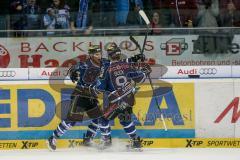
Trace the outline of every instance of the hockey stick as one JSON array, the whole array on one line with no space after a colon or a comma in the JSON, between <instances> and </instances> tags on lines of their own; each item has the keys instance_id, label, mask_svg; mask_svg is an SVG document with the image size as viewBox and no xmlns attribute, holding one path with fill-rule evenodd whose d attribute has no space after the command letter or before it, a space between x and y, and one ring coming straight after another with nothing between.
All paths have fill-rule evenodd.
<instances>
[{"instance_id":1,"label":"hockey stick","mask_svg":"<svg viewBox=\"0 0 240 160\"><path fill-rule=\"evenodd\" d=\"M154 93L154 89L152 81L150 75L147 76L147 77L150 83L152 91L153 91L153 94L156 105L157 103L158 108L160 111L161 121L162 119L163 123L165 131L167 131L167 129L165 121L162 113L157 99ZM138 43L134 38L135 37L130 36L130 40L137 46L141 53L142 55L143 53L143 49L141 49L140 45Z\"/></svg>"},{"instance_id":2,"label":"hockey stick","mask_svg":"<svg viewBox=\"0 0 240 160\"><path fill-rule=\"evenodd\" d=\"M144 40L142 48L139 48L141 52L141 54L144 54L144 51L146 43L147 38L149 31L149 26L150 22L148 18L143 10L139 10L139 13L141 17L142 17L145 22L147 26L147 30L145 34ZM167 127L164 119L163 114L161 111L160 106L158 102L157 97L155 95L154 89L151 77L150 78L150 74L148 75L147 76L150 83L151 88L153 92L153 96L156 104L157 105L160 112L161 119L163 123L165 131L167 131ZM135 43L136 45L140 47L141 46L137 45L139 43ZM133 37L132 38L136 41ZM131 38L130 39L131 41ZM134 44L134 41L133 42Z\"/></svg>"},{"instance_id":3,"label":"hockey stick","mask_svg":"<svg viewBox=\"0 0 240 160\"><path fill-rule=\"evenodd\" d=\"M139 44L131 34L130 37L129 37L132 42L136 45L140 52L141 54L141 51L142 53L141 48Z\"/></svg>"}]
</instances>

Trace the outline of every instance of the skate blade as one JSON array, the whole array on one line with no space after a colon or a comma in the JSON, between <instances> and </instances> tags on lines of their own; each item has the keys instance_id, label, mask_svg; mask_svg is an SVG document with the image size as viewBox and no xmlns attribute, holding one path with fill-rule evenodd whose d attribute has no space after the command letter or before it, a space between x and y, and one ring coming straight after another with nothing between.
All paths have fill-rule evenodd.
<instances>
[{"instance_id":1,"label":"skate blade","mask_svg":"<svg viewBox=\"0 0 240 160\"><path fill-rule=\"evenodd\" d=\"M132 152L142 152L144 150L141 148L133 148L127 145L127 147L126 145L127 151Z\"/></svg>"},{"instance_id":2,"label":"skate blade","mask_svg":"<svg viewBox=\"0 0 240 160\"><path fill-rule=\"evenodd\" d=\"M100 151L102 151L110 149L112 146L97 146L97 149Z\"/></svg>"},{"instance_id":3,"label":"skate blade","mask_svg":"<svg viewBox=\"0 0 240 160\"><path fill-rule=\"evenodd\" d=\"M46 142L48 149L52 152L54 152L56 149L55 150L50 147L50 144L48 140Z\"/></svg>"},{"instance_id":4,"label":"skate blade","mask_svg":"<svg viewBox=\"0 0 240 160\"><path fill-rule=\"evenodd\" d=\"M143 149L141 148L129 148L128 151L131 152L143 152Z\"/></svg>"},{"instance_id":5,"label":"skate blade","mask_svg":"<svg viewBox=\"0 0 240 160\"><path fill-rule=\"evenodd\" d=\"M80 145L81 147L92 148L96 148L97 147L97 143L93 142L89 143L88 145L81 143Z\"/></svg>"}]
</instances>

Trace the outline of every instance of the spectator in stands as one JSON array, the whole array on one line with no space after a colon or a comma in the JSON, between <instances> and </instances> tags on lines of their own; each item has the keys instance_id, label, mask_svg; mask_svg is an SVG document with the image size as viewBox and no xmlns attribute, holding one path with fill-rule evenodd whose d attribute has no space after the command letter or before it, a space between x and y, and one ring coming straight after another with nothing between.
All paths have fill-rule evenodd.
<instances>
[{"instance_id":1,"label":"spectator in stands","mask_svg":"<svg viewBox=\"0 0 240 160\"><path fill-rule=\"evenodd\" d=\"M240 27L240 3L235 0L220 0L221 5L220 12L221 26L226 27Z\"/></svg>"},{"instance_id":2,"label":"spectator in stands","mask_svg":"<svg viewBox=\"0 0 240 160\"><path fill-rule=\"evenodd\" d=\"M130 0L115 0L116 6L116 25L126 25L128 15L130 6L129 1Z\"/></svg>"},{"instance_id":3,"label":"spectator in stands","mask_svg":"<svg viewBox=\"0 0 240 160\"><path fill-rule=\"evenodd\" d=\"M155 10L160 10L163 6L163 1L165 0L151 0L147 2L151 3L152 9Z\"/></svg>"},{"instance_id":4,"label":"spectator in stands","mask_svg":"<svg viewBox=\"0 0 240 160\"><path fill-rule=\"evenodd\" d=\"M10 13L14 13L12 14L17 13L15 14L19 13L22 13L23 8L26 3L26 0L12 0L10 4Z\"/></svg>"},{"instance_id":5,"label":"spectator in stands","mask_svg":"<svg viewBox=\"0 0 240 160\"><path fill-rule=\"evenodd\" d=\"M116 25L125 25L127 24L128 14L129 16L130 6L131 8L130 4L135 4L133 5L132 6L132 10L137 11L140 9L143 9L143 5L142 0L115 0L116 6ZM135 17L139 20L140 20L139 17L140 16ZM139 21L139 22L140 24L141 22ZM135 23L134 21L133 23Z\"/></svg>"},{"instance_id":6,"label":"spectator in stands","mask_svg":"<svg viewBox=\"0 0 240 160\"><path fill-rule=\"evenodd\" d=\"M76 21L76 27L79 29L85 29L87 27L88 15L88 0L80 0L79 3L79 8Z\"/></svg>"},{"instance_id":7,"label":"spectator in stands","mask_svg":"<svg viewBox=\"0 0 240 160\"><path fill-rule=\"evenodd\" d=\"M37 5L36 0L27 0L27 4L25 5L24 6L23 10L24 18L26 21L26 25L25 23L24 29L29 30L38 30L42 28L41 21L41 10L39 5ZM29 31L28 36L37 34L34 32L30 32Z\"/></svg>"},{"instance_id":8,"label":"spectator in stands","mask_svg":"<svg viewBox=\"0 0 240 160\"><path fill-rule=\"evenodd\" d=\"M171 23L171 13L166 2L166 0L143 0L143 4L144 8L145 11L148 16L148 17L152 17L153 13L155 12L159 12L159 13L161 12L160 16L161 22L162 27L168 27Z\"/></svg>"},{"instance_id":9,"label":"spectator in stands","mask_svg":"<svg viewBox=\"0 0 240 160\"><path fill-rule=\"evenodd\" d=\"M102 20L102 19L100 15L101 13L101 7L100 0L96 0L94 1L89 1L89 19L92 23L94 26L95 27L101 27L102 23L101 24Z\"/></svg>"},{"instance_id":10,"label":"spectator in stands","mask_svg":"<svg viewBox=\"0 0 240 160\"><path fill-rule=\"evenodd\" d=\"M26 20L24 19L23 12L24 4L25 6L26 2L25 0L12 0L10 4L10 12L11 16L10 17L10 28L14 30L23 30L26 24ZM16 37L21 37L23 33L24 32L16 32L14 33Z\"/></svg>"},{"instance_id":11,"label":"spectator in stands","mask_svg":"<svg viewBox=\"0 0 240 160\"><path fill-rule=\"evenodd\" d=\"M160 13L156 11L153 13L153 14L151 22L151 26L152 30L151 33L154 34L160 34L161 32L161 30L159 28L163 27L162 26L160 22Z\"/></svg>"},{"instance_id":12,"label":"spectator in stands","mask_svg":"<svg viewBox=\"0 0 240 160\"><path fill-rule=\"evenodd\" d=\"M152 16L153 12L157 11L157 12L161 11L161 14L164 7L164 4L165 0L143 0L143 3L144 9L147 15L150 17Z\"/></svg>"},{"instance_id":13,"label":"spectator in stands","mask_svg":"<svg viewBox=\"0 0 240 160\"><path fill-rule=\"evenodd\" d=\"M48 8L47 10L47 14L44 15L43 20L44 27L48 30L47 35L53 35L56 33L52 31L55 29L56 21L54 10L52 8Z\"/></svg>"},{"instance_id":14,"label":"spectator in stands","mask_svg":"<svg viewBox=\"0 0 240 160\"><path fill-rule=\"evenodd\" d=\"M140 25L144 24L142 19L138 12L139 10L143 9L143 5L142 0L130 0L129 3L130 7L130 11L128 15L127 22L128 25Z\"/></svg>"},{"instance_id":15,"label":"spectator in stands","mask_svg":"<svg viewBox=\"0 0 240 160\"><path fill-rule=\"evenodd\" d=\"M169 9L169 15L165 15L168 16L169 16L170 21L168 25L168 26L177 27L191 27L193 26L192 23L197 14L197 7L196 0L164 0L163 3L164 9Z\"/></svg>"},{"instance_id":16,"label":"spectator in stands","mask_svg":"<svg viewBox=\"0 0 240 160\"><path fill-rule=\"evenodd\" d=\"M73 15L70 15L70 7L66 4L65 4L64 0L53 0L53 3L52 3L50 8L47 9L47 14L48 12L49 17L54 18L55 18L55 29L71 29L73 32L75 29L74 20ZM48 23L45 23L45 27L46 25ZM45 16L46 20L47 19L46 17L48 16ZM50 24L49 22L48 24Z\"/></svg>"},{"instance_id":17,"label":"spectator in stands","mask_svg":"<svg viewBox=\"0 0 240 160\"><path fill-rule=\"evenodd\" d=\"M97 0L93 1L89 1L88 8L88 18L87 22L86 27L83 33L85 35L91 34L91 33L93 30L93 28L106 28L115 26L115 1L111 0Z\"/></svg>"},{"instance_id":18,"label":"spectator in stands","mask_svg":"<svg viewBox=\"0 0 240 160\"><path fill-rule=\"evenodd\" d=\"M101 27L107 28L105 27L111 27L115 26L115 1L111 0L100 0L99 5L99 12L98 14L100 19L100 23Z\"/></svg>"},{"instance_id":19,"label":"spectator in stands","mask_svg":"<svg viewBox=\"0 0 240 160\"><path fill-rule=\"evenodd\" d=\"M218 27L219 25L219 20L218 22L219 16L219 1L217 0L202 0L198 6L198 13L195 24L199 27Z\"/></svg>"}]
</instances>

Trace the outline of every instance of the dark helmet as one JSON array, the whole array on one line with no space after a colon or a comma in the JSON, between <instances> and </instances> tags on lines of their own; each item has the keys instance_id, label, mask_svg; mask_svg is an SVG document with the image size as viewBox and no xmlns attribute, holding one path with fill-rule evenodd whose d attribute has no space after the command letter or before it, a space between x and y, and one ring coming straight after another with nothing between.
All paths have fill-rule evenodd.
<instances>
[{"instance_id":1,"label":"dark helmet","mask_svg":"<svg viewBox=\"0 0 240 160\"><path fill-rule=\"evenodd\" d=\"M97 53L102 52L102 50L99 45L93 45L91 46L90 46L88 50L88 54L93 54Z\"/></svg>"},{"instance_id":2,"label":"dark helmet","mask_svg":"<svg viewBox=\"0 0 240 160\"><path fill-rule=\"evenodd\" d=\"M112 43L107 49L107 53L110 58L119 57L121 55L121 51L119 47L118 47L116 43Z\"/></svg>"}]
</instances>

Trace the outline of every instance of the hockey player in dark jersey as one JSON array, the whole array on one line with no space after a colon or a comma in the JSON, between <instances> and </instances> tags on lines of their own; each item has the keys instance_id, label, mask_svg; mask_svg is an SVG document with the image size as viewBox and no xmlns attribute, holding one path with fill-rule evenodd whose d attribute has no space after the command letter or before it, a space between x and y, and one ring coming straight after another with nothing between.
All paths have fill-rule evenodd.
<instances>
[{"instance_id":1,"label":"hockey player in dark jersey","mask_svg":"<svg viewBox=\"0 0 240 160\"><path fill-rule=\"evenodd\" d=\"M85 62L80 62L76 65L70 68L70 78L73 82L77 81L77 85L74 90L71 96L71 104L69 112L68 110L68 115L66 119L62 121L54 131L52 136L49 137L48 141L48 146L50 150L56 150L56 139L61 137L62 135L79 121L83 121L84 113L88 114L88 118L92 120L88 127L87 133L83 136L83 145L87 146L91 144L91 140L95 137L97 129L100 129L102 135L102 139L104 145L111 145L111 139L109 121L103 117L103 113L98 104L97 94L88 89L89 87L97 85L98 77L101 73L101 67L105 65L105 63L102 59L102 51L99 46L95 45L88 49L89 57Z\"/></svg>"},{"instance_id":2,"label":"hockey player in dark jersey","mask_svg":"<svg viewBox=\"0 0 240 160\"><path fill-rule=\"evenodd\" d=\"M121 60L121 50L115 43L108 48L108 54L110 62L109 66L105 68L104 79L102 79L100 84L95 87L95 91L96 90L104 92L109 92L108 96L109 106L105 109L104 114L105 117L110 120L115 119L117 116L126 133L130 137L130 141L129 148L133 149L137 149L141 148L141 143L140 138L141 137L137 136L135 126L131 118L132 108L135 102L134 96L135 88L133 83L140 83L144 81L146 77L146 75L151 73L151 67L147 64L143 63L129 62L127 58L127 60Z\"/></svg>"}]
</instances>

